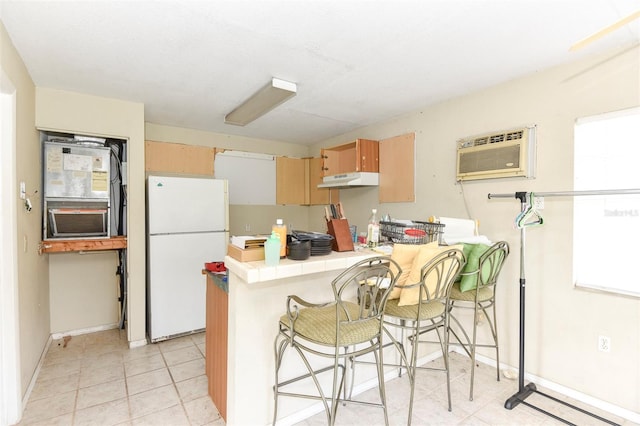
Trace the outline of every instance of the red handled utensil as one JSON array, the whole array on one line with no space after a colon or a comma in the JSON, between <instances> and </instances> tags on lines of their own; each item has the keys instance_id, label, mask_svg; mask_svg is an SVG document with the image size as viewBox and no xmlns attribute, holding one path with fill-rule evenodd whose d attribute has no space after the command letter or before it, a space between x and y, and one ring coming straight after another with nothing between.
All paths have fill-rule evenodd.
<instances>
[{"instance_id":1,"label":"red handled utensil","mask_svg":"<svg viewBox=\"0 0 640 426\"><path fill-rule=\"evenodd\" d=\"M409 236L416 237L424 237L426 234L427 233L423 230L414 228L411 228L404 230L404 233Z\"/></svg>"}]
</instances>

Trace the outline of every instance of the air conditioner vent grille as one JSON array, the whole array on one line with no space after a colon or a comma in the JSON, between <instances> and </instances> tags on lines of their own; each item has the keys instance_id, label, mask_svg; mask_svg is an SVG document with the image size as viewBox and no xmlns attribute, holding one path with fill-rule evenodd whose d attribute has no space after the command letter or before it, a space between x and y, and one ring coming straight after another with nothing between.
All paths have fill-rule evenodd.
<instances>
[{"instance_id":1,"label":"air conditioner vent grille","mask_svg":"<svg viewBox=\"0 0 640 426\"><path fill-rule=\"evenodd\" d=\"M504 177L524 177L531 178L535 177L535 149L536 145L535 132L535 126L531 126L503 131L465 138L458 141L457 160L457 181L467 180L486 179Z\"/></svg>"},{"instance_id":2,"label":"air conditioner vent grille","mask_svg":"<svg viewBox=\"0 0 640 426\"><path fill-rule=\"evenodd\" d=\"M505 136L507 141L521 139L523 138L523 132L522 130L520 131L507 133Z\"/></svg>"},{"instance_id":3,"label":"air conditioner vent grille","mask_svg":"<svg viewBox=\"0 0 640 426\"><path fill-rule=\"evenodd\" d=\"M475 146L505 142L523 139L525 131L521 130L503 133L497 133L474 138L472 139L464 139L459 142L459 147L464 148Z\"/></svg>"},{"instance_id":4,"label":"air conditioner vent grille","mask_svg":"<svg viewBox=\"0 0 640 426\"><path fill-rule=\"evenodd\" d=\"M499 147L495 150L488 151L478 151L467 153L460 154L458 173L471 173L484 172L496 170L518 170L520 167L520 146L507 146L503 147Z\"/></svg>"}]
</instances>

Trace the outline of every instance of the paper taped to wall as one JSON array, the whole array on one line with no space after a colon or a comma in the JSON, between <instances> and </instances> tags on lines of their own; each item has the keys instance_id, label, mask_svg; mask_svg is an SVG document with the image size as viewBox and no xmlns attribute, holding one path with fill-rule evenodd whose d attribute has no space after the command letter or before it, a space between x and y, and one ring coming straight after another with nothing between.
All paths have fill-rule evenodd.
<instances>
[{"instance_id":1,"label":"paper taped to wall","mask_svg":"<svg viewBox=\"0 0 640 426\"><path fill-rule=\"evenodd\" d=\"M428 221L444 224L443 242L447 244L464 243L482 243L490 245L491 241L486 236L478 235L477 221L470 219L443 217L432 217Z\"/></svg>"}]
</instances>

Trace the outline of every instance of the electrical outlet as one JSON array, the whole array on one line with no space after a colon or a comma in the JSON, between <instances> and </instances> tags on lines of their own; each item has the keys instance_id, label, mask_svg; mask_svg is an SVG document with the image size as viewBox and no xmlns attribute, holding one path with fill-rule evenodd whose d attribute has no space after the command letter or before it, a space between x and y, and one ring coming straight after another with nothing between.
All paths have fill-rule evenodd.
<instances>
[{"instance_id":1,"label":"electrical outlet","mask_svg":"<svg viewBox=\"0 0 640 426\"><path fill-rule=\"evenodd\" d=\"M251 230L251 225L249 224L245 224L245 230L246 232L250 232Z\"/></svg>"},{"instance_id":2,"label":"electrical outlet","mask_svg":"<svg viewBox=\"0 0 640 426\"><path fill-rule=\"evenodd\" d=\"M540 210L544 209L544 197L535 197L534 200L534 207L536 210Z\"/></svg>"},{"instance_id":3,"label":"electrical outlet","mask_svg":"<svg viewBox=\"0 0 640 426\"><path fill-rule=\"evenodd\" d=\"M610 339L608 336L599 336L598 339L598 350L602 352L610 352L611 348L611 344Z\"/></svg>"}]
</instances>

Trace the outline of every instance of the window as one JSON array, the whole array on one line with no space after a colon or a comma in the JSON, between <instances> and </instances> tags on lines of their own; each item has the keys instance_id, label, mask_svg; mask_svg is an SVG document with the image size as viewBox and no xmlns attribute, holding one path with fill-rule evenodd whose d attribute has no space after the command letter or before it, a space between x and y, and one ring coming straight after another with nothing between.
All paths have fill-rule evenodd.
<instances>
[{"instance_id":1,"label":"window","mask_svg":"<svg viewBox=\"0 0 640 426\"><path fill-rule=\"evenodd\" d=\"M596 195L574 197L574 252L573 267L576 286L596 289L631 295L640 296L640 276L637 272L637 265L640 258L640 194ZM640 107L578 119L575 126L574 167L574 191L640 189Z\"/></svg>"}]
</instances>

